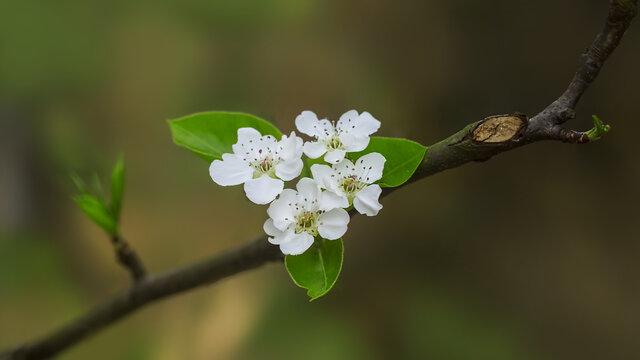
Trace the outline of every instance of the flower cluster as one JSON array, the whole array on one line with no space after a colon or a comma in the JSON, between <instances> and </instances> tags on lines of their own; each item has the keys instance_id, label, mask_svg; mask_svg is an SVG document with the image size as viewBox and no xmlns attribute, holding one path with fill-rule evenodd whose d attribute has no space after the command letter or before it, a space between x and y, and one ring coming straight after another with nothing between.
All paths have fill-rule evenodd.
<instances>
[{"instance_id":1,"label":"flower cluster","mask_svg":"<svg viewBox=\"0 0 640 360\"><path fill-rule=\"evenodd\" d=\"M315 141L305 142L292 131L289 136L285 135L279 140L270 135L263 136L254 128L238 128L238 142L232 146L233 153L224 153L221 160L214 160L210 167L210 174L214 182L222 186L243 185L247 198L257 204L270 204L267 211L269 217L264 224L264 230L269 236L269 242L278 245L284 254L293 255L301 254L311 247L316 237L332 240L341 238L346 231L350 218L346 210L354 207L359 213L374 217L382 207L378 200L382 190L375 182L381 179L386 159L382 154L372 152L352 161L346 154L365 150L369 144L370 136L380 128L380 122L367 112L359 113L352 109L341 116L337 123L325 119L319 120L314 112L304 111L294 120L298 131L313 137ZM314 160L323 155L327 164L313 164L310 169L313 178L304 177L299 180L295 189L284 189L284 183L301 175L304 165L302 154Z\"/></svg>"}]
</instances>

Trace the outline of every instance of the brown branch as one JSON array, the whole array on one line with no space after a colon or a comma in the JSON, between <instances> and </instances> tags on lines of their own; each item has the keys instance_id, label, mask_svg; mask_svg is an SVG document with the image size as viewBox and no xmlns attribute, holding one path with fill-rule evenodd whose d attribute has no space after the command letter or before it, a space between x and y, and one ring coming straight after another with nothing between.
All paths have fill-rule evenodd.
<instances>
[{"instance_id":1,"label":"brown branch","mask_svg":"<svg viewBox=\"0 0 640 360\"><path fill-rule=\"evenodd\" d=\"M157 300L201 286L216 282L226 277L251 269L255 268L268 262L281 260L283 256L279 248L268 243L265 236L261 236L242 246L198 263L170 271L166 273L148 277L142 280L129 289L117 295L108 301L48 336L28 344L21 345L10 351L0 356L1 360L36 359L47 359L57 354L96 332L114 323L120 319L142 307Z\"/></svg>"},{"instance_id":2,"label":"brown branch","mask_svg":"<svg viewBox=\"0 0 640 360\"><path fill-rule=\"evenodd\" d=\"M577 103L582 95L597 76L605 61L618 45L622 37L637 13L637 0L610 0L611 5L609 11L608 17L604 27L593 42L580 57L580 65L567 89L556 102L567 109L574 109ZM561 122L568 120L568 118L564 119L557 119Z\"/></svg>"},{"instance_id":3,"label":"brown branch","mask_svg":"<svg viewBox=\"0 0 640 360\"><path fill-rule=\"evenodd\" d=\"M472 161L485 161L495 155L529 143L544 140L553 140L577 144L590 142L587 133L563 128L559 125L575 117L575 106L582 95L597 76L606 59L614 51L637 12L638 0L610 0L610 8L605 25L594 41L581 56L576 72L565 92L542 111L529 120L521 114L496 116L471 124L448 138L429 147L425 155L425 159L409 182L413 182L441 171L459 166ZM483 138L475 131L489 122L497 132L502 124L505 132L516 118L523 120L521 126L507 136ZM500 141L491 141L499 137Z\"/></svg>"},{"instance_id":4,"label":"brown branch","mask_svg":"<svg viewBox=\"0 0 640 360\"><path fill-rule=\"evenodd\" d=\"M604 26L593 42L585 51L580 58L578 67L568 87L561 96L531 120L530 131L529 135L533 137L548 137L556 141L562 129L559 125L575 117L574 110L579 100L589 86L596 78L605 61L616 48L637 12L638 0L610 0L609 12Z\"/></svg>"},{"instance_id":5,"label":"brown branch","mask_svg":"<svg viewBox=\"0 0 640 360\"><path fill-rule=\"evenodd\" d=\"M121 236L116 235L111 237L111 241L118 261L121 265L127 269L135 282L138 282L144 279L146 275L146 271L144 266L137 254L133 249Z\"/></svg>"},{"instance_id":6,"label":"brown branch","mask_svg":"<svg viewBox=\"0 0 640 360\"><path fill-rule=\"evenodd\" d=\"M638 0L610 0L611 4L605 27L581 57L577 71L566 91L544 110L530 119L521 114L494 116L469 125L460 131L428 148L423 162L407 184L448 169L474 161L484 161L499 153L540 140L558 140L573 143L585 143L590 140L585 133L564 129L559 125L574 117L574 109L581 95L594 80L607 57L613 52L637 11ZM43 359L52 357L151 302L201 286L213 283L224 278L262 265L269 262L282 260L282 255L277 247L270 244L262 236L240 247L196 264L158 275L143 278L128 289L81 317L43 338L17 347L0 355L1 360ZM383 195L388 195L392 190L388 188Z\"/></svg>"}]
</instances>

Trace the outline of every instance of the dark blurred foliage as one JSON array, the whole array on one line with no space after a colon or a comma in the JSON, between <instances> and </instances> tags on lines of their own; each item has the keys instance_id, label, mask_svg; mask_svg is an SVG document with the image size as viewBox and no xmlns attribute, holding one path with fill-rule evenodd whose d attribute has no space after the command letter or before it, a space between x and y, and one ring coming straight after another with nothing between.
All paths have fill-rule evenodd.
<instances>
[{"instance_id":1,"label":"dark blurred foliage","mask_svg":"<svg viewBox=\"0 0 640 360\"><path fill-rule=\"evenodd\" d=\"M74 207L69 170L106 175L119 153L124 153L128 167L122 231L154 272L199 260L259 235L266 209L247 202L240 188L218 188L208 177L207 164L172 143L166 120L202 110L233 110L253 113L276 123L283 131L292 131L294 117L306 108L333 119L348 109L367 110L382 121L381 135L407 137L428 145L485 116L518 111L534 115L563 91L582 52L602 26L609 1L387 1L253 0L79 1L5 0L0 3L0 349L37 336L73 319L129 284L128 274L116 265L107 237ZM638 221L640 166L638 159L640 64L640 24L634 24L578 107L578 117L568 125L580 130L589 129L592 112L614 126L612 132L599 142L584 146L540 142L499 156L485 163L467 165L412 185L383 200L385 208L377 218L354 217L345 241L345 266L335 290L324 298L309 304L303 291L294 286L281 265L269 266L146 308L62 355L66 359L640 359L640 280Z\"/></svg>"}]
</instances>

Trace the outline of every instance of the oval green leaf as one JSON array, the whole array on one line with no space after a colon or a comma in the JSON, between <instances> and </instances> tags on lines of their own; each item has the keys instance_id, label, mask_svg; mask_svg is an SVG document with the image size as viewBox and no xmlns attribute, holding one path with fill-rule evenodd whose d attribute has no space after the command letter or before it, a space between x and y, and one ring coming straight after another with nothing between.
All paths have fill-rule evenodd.
<instances>
[{"instance_id":1,"label":"oval green leaf","mask_svg":"<svg viewBox=\"0 0 640 360\"><path fill-rule=\"evenodd\" d=\"M169 125L172 133L174 142L178 145L188 149L200 157L208 161L212 161L216 159L221 159L222 153L232 153L232 145L237 142L237 129L244 127L251 127L256 129L263 135L272 135L279 139L282 135L280 131L272 124L262 119L248 114L227 112L206 112L195 114L169 121Z\"/></svg>"},{"instance_id":2,"label":"oval green leaf","mask_svg":"<svg viewBox=\"0 0 640 360\"><path fill-rule=\"evenodd\" d=\"M423 160L427 147L410 140L398 138L372 137L368 146L364 151L356 153L349 154L349 158L355 160L368 153L377 152L383 155L386 159L382 177L378 183L382 187L396 187L401 185L407 181L413 174Z\"/></svg>"},{"instance_id":3,"label":"oval green leaf","mask_svg":"<svg viewBox=\"0 0 640 360\"><path fill-rule=\"evenodd\" d=\"M338 277L341 270L343 259L343 246L342 239L334 240L327 240L318 238L313 246L304 253L300 255L286 255L285 260L286 268L296 285L308 290L307 293L312 301L328 293L334 285Z\"/></svg>"}]
</instances>

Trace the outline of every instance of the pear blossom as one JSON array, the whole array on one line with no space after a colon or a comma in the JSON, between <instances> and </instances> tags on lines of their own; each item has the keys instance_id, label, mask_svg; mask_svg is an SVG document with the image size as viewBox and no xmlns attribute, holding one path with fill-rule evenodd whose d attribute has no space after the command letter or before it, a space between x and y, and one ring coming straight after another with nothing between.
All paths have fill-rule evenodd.
<instances>
[{"instance_id":1,"label":"pear blossom","mask_svg":"<svg viewBox=\"0 0 640 360\"><path fill-rule=\"evenodd\" d=\"M210 175L214 182L222 186L229 186L243 184L246 195L251 201L257 204L266 204L274 200L283 190L285 181L289 181L300 175L303 167L302 154L303 140L292 132L289 136L283 135L280 141L270 135L263 136L254 128L246 127L238 129L238 141L232 147L233 153L226 153L222 155L222 160L214 160L209 167Z\"/></svg>"},{"instance_id":2,"label":"pear blossom","mask_svg":"<svg viewBox=\"0 0 640 360\"><path fill-rule=\"evenodd\" d=\"M269 236L268 241L273 244L278 245L283 253L289 255L299 255L306 251L313 243L317 235L329 240L334 240L343 236L346 231L350 218L348 214L344 209L336 207L336 201L339 200L335 195L328 192L322 192L318 184L312 178L302 178L297 183L296 190L290 189L283 190L279 197L271 203L267 211L269 217L264 224L263 229Z\"/></svg>"},{"instance_id":3,"label":"pear blossom","mask_svg":"<svg viewBox=\"0 0 640 360\"><path fill-rule=\"evenodd\" d=\"M381 178L386 160L384 156L379 153L374 152L365 155L361 157L353 163L349 160L345 159L341 162L332 166L316 164L312 165L311 170L313 177L318 183L324 189L339 196L344 207L353 205L358 212L370 216L375 216L382 207L378 200L382 190L378 184L372 184Z\"/></svg>"},{"instance_id":4,"label":"pear blossom","mask_svg":"<svg viewBox=\"0 0 640 360\"><path fill-rule=\"evenodd\" d=\"M360 114L355 110L350 110L343 114L336 123L326 119L318 120L316 114L310 111L304 111L296 117L295 122L297 129L301 132L315 138L318 141L312 142L306 142L304 145L304 153L309 157L315 159L325 154L324 159L327 163L335 164L339 163L345 156L346 152L356 152L364 150L369 143L370 135L377 131L380 126L380 121L376 120L370 113L366 112Z\"/></svg>"}]
</instances>

